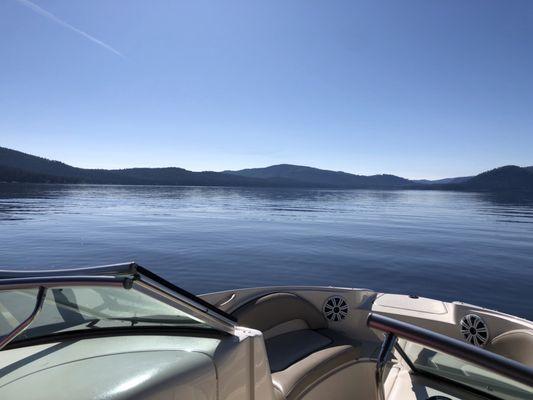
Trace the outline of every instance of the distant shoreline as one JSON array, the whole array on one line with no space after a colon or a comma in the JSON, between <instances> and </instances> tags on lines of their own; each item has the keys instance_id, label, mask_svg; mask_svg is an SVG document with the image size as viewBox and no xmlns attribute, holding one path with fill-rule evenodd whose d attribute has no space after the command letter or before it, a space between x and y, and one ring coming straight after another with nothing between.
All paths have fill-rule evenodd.
<instances>
[{"instance_id":1,"label":"distant shoreline","mask_svg":"<svg viewBox=\"0 0 533 400\"><path fill-rule=\"evenodd\" d=\"M264 190L278 189L283 190L313 190L336 191L424 191L445 192L468 193L516 194L533 195L533 189L517 190L505 190L475 189L447 187L436 187L436 185L423 185L411 187L378 187L360 188L338 187L304 186L295 187L287 186L248 186L226 185L188 185L166 184L135 184L93 183L69 183L39 182L12 182L0 181L0 185L35 186L81 186L88 187L92 186L103 187L154 187L197 188L255 189Z\"/></svg>"},{"instance_id":2,"label":"distant shoreline","mask_svg":"<svg viewBox=\"0 0 533 400\"><path fill-rule=\"evenodd\" d=\"M84 169L7 148L0 147L0 182L23 184L72 184L95 185L212 187L273 188L361 190L430 190L468 192L533 192L533 167L504 166L469 177L448 178L434 181L424 180L411 180L389 174L372 175L367 176L289 164L282 164L259 168L253 168L236 171L215 172L211 171L195 172L176 167L158 168L135 168L108 170L102 169Z\"/></svg>"}]
</instances>

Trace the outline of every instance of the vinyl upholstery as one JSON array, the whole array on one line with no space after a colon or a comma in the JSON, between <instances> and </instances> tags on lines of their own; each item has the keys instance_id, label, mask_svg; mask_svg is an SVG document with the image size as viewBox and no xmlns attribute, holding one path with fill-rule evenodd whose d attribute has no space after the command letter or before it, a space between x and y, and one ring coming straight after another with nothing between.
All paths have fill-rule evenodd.
<instances>
[{"instance_id":1,"label":"vinyl upholstery","mask_svg":"<svg viewBox=\"0 0 533 400\"><path fill-rule=\"evenodd\" d=\"M338 370L355 363L359 355L357 348L336 339L338 335L330 334L325 318L317 308L303 298L291 293L273 293L248 302L233 312L241 325L250 327L275 334L265 335L265 344L270 365L275 392L278 399L294 400L301 398L307 391ZM278 328L295 326L294 330Z\"/></svg>"},{"instance_id":2,"label":"vinyl upholstery","mask_svg":"<svg viewBox=\"0 0 533 400\"><path fill-rule=\"evenodd\" d=\"M282 393L285 399L290 400L295 400L300 398L308 390L340 369L355 363L359 355L357 349L352 346L347 345L330 347L314 352L300 361L293 364L283 371L273 373L272 378L275 388Z\"/></svg>"},{"instance_id":3,"label":"vinyl upholstery","mask_svg":"<svg viewBox=\"0 0 533 400\"><path fill-rule=\"evenodd\" d=\"M332 342L331 339L312 330L307 329L305 330L300 330L279 335L265 341L266 348L269 360L271 371L275 372L283 370L312 353L324 348Z\"/></svg>"},{"instance_id":4,"label":"vinyl upholstery","mask_svg":"<svg viewBox=\"0 0 533 400\"><path fill-rule=\"evenodd\" d=\"M493 339L487 349L503 356L533 367L533 352L527 350L533 348L533 331L526 329L518 329L503 333Z\"/></svg>"},{"instance_id":5,"label":"vinyl upholstery","mask_svg":"<svg viewBox=\"0 0 533 400\"><path fill-rule=\"evenodd\" d=\"M322 314L309 302L296 295L289 293L272 293L253 300L240 307L232 313L238 320L241 325L251 327L261 331L265 331L288 321L299 319L304 320L307 324L309 329L318 329L327 327L326 321Z\"/></svg>"}]
</instances>

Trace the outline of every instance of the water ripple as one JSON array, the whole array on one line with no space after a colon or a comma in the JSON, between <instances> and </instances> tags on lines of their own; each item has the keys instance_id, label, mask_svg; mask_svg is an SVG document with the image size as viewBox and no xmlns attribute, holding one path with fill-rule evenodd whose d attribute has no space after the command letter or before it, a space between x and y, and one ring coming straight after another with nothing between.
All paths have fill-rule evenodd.
<instances>
[{"instance_id":1,"label":"water ripple","mask_svg":"<svg viewBox=\"0 0 533 400\"><path fill-rule=\"evenodd\" d=\"M501 310L532 319L533 313L529 299L533 282L533 198L505 195L427 191L319 190L297 189L60 185L22 185L0 184L0 268L43 268L92 265L135 260L152 268L190 291L203 292L246 286L284 284L307 284L367 287L383 291L417 294L447 300L460 300Z\"/></svg>"}]
</instances>

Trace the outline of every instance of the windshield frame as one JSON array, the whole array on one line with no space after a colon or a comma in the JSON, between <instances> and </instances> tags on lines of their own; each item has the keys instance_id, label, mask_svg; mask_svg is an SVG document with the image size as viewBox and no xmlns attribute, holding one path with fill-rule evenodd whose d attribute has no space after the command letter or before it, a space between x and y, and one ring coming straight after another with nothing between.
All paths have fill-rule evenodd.
<instances>
[{"instance_id":1,"label":"windshield frame","mask_svg":"<svg viewBox=\"0 0 533 400\"><path fill-rule=\"evenodd\" d=\"M40 312L48 289L59 288L66 286L73 287L79 286L90 287L114 287L135 290L203 321L216 330L234 335L236 327L235 319L230 315L192 294L176 286L148 270L134 263L112 265L87 268L45 271L0 271L0 291L23 289L37 289L38 293L34 309L30 315L9 333L0 339L0 351L28 328Z\"/></svg>"}]
</instances>

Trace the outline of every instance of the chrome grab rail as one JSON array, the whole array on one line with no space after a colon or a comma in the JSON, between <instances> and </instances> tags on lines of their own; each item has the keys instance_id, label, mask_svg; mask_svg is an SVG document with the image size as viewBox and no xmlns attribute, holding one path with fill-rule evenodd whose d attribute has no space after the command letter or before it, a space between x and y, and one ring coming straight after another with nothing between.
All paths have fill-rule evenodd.
<instances>
[{"instance_id":1,"label":"chrome grab rail","mask_svg":"<svg viewBox=\"0 0 533 400\"><path fill-rule=\"evenodd\" d=\"M421 327L381 315L370 313L367 319L367 326L384 332L387 334L380 356L382 358L381 363L387 362L385 359L388 354L385 350L391 351L392 346L384 347L387 341L391 336L396 337L403 338L438 351L440 351L472 363L520 383L533 387L533 368L489 351L458 340L429 330Z\"/></svg>"},{"instance_id":2,"label":"chrome grab rail","mask_svg":"<svg viewBox=\"0 0 533 400\"><path fill-rule=\"evenodd\" d=\"M138 265L133 262L129 262L130 263L115 264L91 267L85 267L65 269L41 270L0 270L0 280L20 278L29 278L65 276L106 276L129 275L136 274Z\"/></svg>"}]
</instances>

